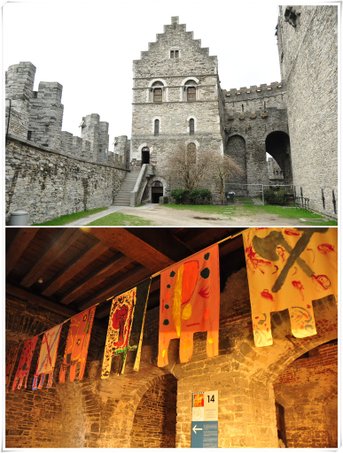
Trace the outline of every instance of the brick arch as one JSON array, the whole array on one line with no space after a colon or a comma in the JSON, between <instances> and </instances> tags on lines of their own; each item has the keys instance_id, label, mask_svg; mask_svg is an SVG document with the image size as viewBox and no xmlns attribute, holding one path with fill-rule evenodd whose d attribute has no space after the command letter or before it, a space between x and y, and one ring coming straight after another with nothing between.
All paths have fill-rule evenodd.
<instances>
[{"instance_id":1,"label":"brick arch","mask_svg":"<svg viewBox=\"0 0 343 453\"><path fill-rule=\"evenodd\" d=\"M176 410L177 380L171 373L158 377L153 380L141 399L137 407L134 418L130 438L130 447L143 448L141 447L156 448L171 448L175 447L176 431Z\"/></svg>"}]
</instances>

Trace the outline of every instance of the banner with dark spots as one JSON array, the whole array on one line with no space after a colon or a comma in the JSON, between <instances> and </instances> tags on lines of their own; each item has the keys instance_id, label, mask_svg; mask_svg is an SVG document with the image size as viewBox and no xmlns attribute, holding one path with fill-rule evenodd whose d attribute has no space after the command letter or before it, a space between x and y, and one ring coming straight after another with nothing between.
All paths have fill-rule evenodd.
<instances>
[{"instance_id":1,"label":"banner with dark spots","mask_svg":"<svg viewBox=\"0 0 343 453\"><path fill-rule=\"evenodd\" d=\"M193 336L195 332L207 332L206 348L208 357L212 357L218 354L219 309L220 305L220 289L219 258L218 243L188 258L169 267L161 273L160 288L160 309L159 332L158 366L162 367L168 365L168 349L170 340L180 338L179 355L181 363L187 362L191 359L193 352Z\"/></svg>"},{"instance_id":2,"label":"banner with dark spots","mask_svg":"<svg viewBox=\"0 0 343 453\"><path fill-rule=\"evenodd\" d=\"M72 317L70 323L63 360L61 366L59 376L59 382L64 384L68 370L69 372L69 381L73 383L76 378L79 382L83 379L86 363L91 332L92 330L93 323L96 306L94 306Z\"/></svg>"},{"instance_id":3,"label":"banner with dark spots","mask_svg":"<svg viewBox=\"0 0 343 453\"><path fill-rule=\"evenodd\" d=\"M12 385L12 390L15 390L27 387L27 382L33 356L36 346L38 340L38 336L34 337L26 340L23 345L20 356L15 376Z\"/></svg>"},{"instance_id":4,"label":"banner with dark spots","mask_svg":"<svg viewBox=\"0 0 343 453\"><path fill-rule=\"evenodd\" d=\"M287 309L289 313L292 333L297 339L317 334L312 301L332 294L337 298L337 228L309 228L251 228L244 231L243 236L252 315L254 339L256 346L265 346L273 344L271 326L270 313Z\"/></svg>"},{"instance_id":5,"label":"banner with dark spots","mask_svg":"<svg viewBox=\"0 0 343 453\"><path fill-rule=\"evenodd\" d=\"M43 333L43 334L39 356L36 369L34 376L32 388L33 390L42 389L45 382L46 376L48 379L46 388L52 387L53 381L53 375L55 367L59 341L62 328L62 324L60 324Z\"/></svg>"},{"instance_id":6,"label":"banner with dark spots","mask_svg":"<svg viewBox=\"0 0 343 453\"><path fill-rule=\"evenodd\" d=\"M136 300L136 288L133 288L115 297L112 302L111 307L103 359L101 377L103 379L108 378L111 372L112 360L114 356L121 356L122 360L120 366L119 373L122 373L124 368L127 354L129 347L129 340L131 329L133 312Z\"/></svg>"}]
</instances>

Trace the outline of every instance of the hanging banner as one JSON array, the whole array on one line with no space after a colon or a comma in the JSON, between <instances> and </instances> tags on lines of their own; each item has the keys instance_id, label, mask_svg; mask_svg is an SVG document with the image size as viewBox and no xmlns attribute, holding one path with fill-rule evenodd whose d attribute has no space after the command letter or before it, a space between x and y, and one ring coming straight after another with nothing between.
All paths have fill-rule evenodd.
<instances>
[{"instance_id":1,"label":"hanging banner","mask_svg":"<svg viewBox=\"0 0 343 453\"><path fill-rule=\"evenodd\" d=\"M33 356L36 346L38 340L38 336L29 339L24 342L19 361L15 376L12 385L12 390L21 389L21 387L27 388L27 382Z\"/></svg>"},{"instance_id":2,"label":"hanging banner","mask_svg":"<svg viewBox=\"0 0 343 453\"><path fill-rule=\"evenodd\" d=\"M256 346L265 346L273 344L270 313L288 309L290 317L291 329L294 337L301 338L317 334L316 329L312 301L330 295L337 296L337 228L310 228L251 228L243 232L244 245L252 315L254 339Z\"/></svg>"},{"instance_id":3,"label":"hanging banner","mask_svg":"<svg viewBox=\"0 0 343 453\"><path fill-rule=\"evenodd\" d=\"M6 354L6 391L8 391L9 390L12 374L14 370L15 365L19 350L19 344L15 344L13 343L7 347Z\"/></svg>"},{"instance_id":4,"label":"hanging banner","mask_svg":"<svg viewBox=\"0 0 343 453\"><path fill-rule=\"evenodd\" d=\"M136 350L136 355L133 370L138 372L140 363L141 351L146 312L151 282L151 278L139 284L136 288L136 301L134 309L132 325L129 343L129 350L132 351Z\"/></svg>"},{"instance_id":5,"label":"hanging banner","mask_svg":"<svg viewBox=\"0 0 343 453\"><path fill-rule=\"evenodd\" d=\"M114 298L112 302L110 313L103 360L101 376L102 379L108 378L111 372L112 358L120 355L122 359L119 372L122 373L125 363L127 353L129 346L129 340L131 329L133 312L136 299L136 288L134 288Z\"/></svg>"},{"instance_id":6,"label":"hanging banner","mask_svg":"<svg viewBox=\"0 0 343 453\"><path fill-rule=\"evenodd\" d=\"M35 390L43 388L46 376L48 376L48 381L46 387L49 388L52 386L53 380L53 376L57 354L57 352L62 326L62 324L60 324L43 333L42 341L38 360L36 370L34 377L32 389Z\"/></svg>"},{"instance_id":7,"label":"hanging banner","mask_svg":"<svg viewBox=\"0 0 343 453\"><path fill-rule=\"evenodd\" d=\"M93 323L96 306L94 306L72 317L70 323L64 355L59 375L59 383L65 383L67 371L69 370L69 381L73 383L76 378L80 381L83 379L86 363L91 332L92 330Z\"/></svg>"},{"instance_id":8,"label":"hanging banner","mask_svg":"<svg viewBox=\"0 0 343 453\"><path fill-rule=\"evenodd\" d=\"M180 338L179 354L181 363L188 362L192 356L193 350L193 333L198 332L207 332L207 342L206 346L208 358L218 354L219 311L220 303L219 251L217 243L188 258L169 267L161 273L160 294L159 346L158 351L158 366L162 367L168 365L168 350L170 339Z\"/></svg>"}]
</instances>

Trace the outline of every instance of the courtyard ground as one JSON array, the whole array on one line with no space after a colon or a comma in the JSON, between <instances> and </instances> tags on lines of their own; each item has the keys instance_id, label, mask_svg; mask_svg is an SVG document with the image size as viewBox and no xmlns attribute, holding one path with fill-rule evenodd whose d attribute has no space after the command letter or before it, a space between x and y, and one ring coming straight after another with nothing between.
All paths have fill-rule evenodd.
<instances>
[{"instance_id":1,"label":"courtyard ground","mask_svg":"<svg viewBox=\"0 0 343 453\"><path fill-rule=\"evenodd\" d=\"M255 206L252 208L237 205L219 206L194 206L190 207L176 206L171 207L166 205L152 204L148 204L138 207L133 207L113 206L101 212L67 224L73 226L91 225L94 226L129 226L140 225L163 226L284 226L337 225L336 221L328 219L318 214L309 213L301 209L291 208L270 207L271 209L265 206Z\"/></svg>"}]
</instances>

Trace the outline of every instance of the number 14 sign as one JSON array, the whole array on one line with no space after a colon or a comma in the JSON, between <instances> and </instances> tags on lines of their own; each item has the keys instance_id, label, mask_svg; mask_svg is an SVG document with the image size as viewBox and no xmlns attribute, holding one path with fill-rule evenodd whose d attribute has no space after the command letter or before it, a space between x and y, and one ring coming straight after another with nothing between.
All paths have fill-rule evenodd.
<instances>
[{"instance_id":1,"label":"number 14 sign","mask_svg":"<svg viewBox=\"0 0 343 453\"><path fill-rule=\"evenodd\" d=\"M192 394L192 429L191 448L199 448L218 447L218 391L210 391L208 392L198 392Z\"/></svg>"}]
</instances>

